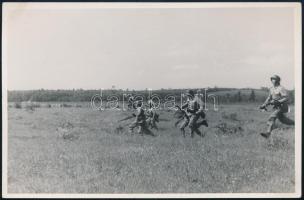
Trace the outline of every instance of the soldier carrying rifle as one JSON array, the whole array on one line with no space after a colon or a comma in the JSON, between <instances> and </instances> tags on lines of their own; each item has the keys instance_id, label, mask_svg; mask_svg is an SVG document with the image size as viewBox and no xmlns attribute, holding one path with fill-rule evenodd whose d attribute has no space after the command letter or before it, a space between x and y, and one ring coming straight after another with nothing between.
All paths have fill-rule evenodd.
<instances>
[{"instance_id":1,"label":"soldier carrying rifle","mask_svg":"<svg viewBox=\"0 0 304 200\"><path fill-rule=\"evenodd\" d=\"M185 109L187 116L185 116L184 120L180 127L180 131L181 130L184 137L185 137L185 130L184 130L186 126L189 126L191 135L191 137L194 137L194 132L201 136L203 136L199 129L199 128L201 125L205 125L207 128L208 124L207 121L203 118L205 118L205 114L202 107L200 105L195 97L195 95L193 91L192 90L188 90L186 96L187 94L187 102L183 105L182 105L181 109ZM204 119L203 120L199 122L198 121L200 117Z\"/></svg>"},{"instance_id":2,"label":"soldier carrying rifle","mask_svg":"<svg viewBox=\"0 0 304 200\"><path fill-rule=\"evenodd\" d=\"M274 86L270 87L270 91L269 95L264 103L260 107L260 109L264 109L266 110L267 105L272 105L274 110L272 114L270 116L267 123L268 127L267 132L260 133L262 134L260 135L266 138L270 136L275 124L276 119L287 125L294 125L294 121L285 116L285 113L289 112L288 111L288 100L289 100L287 91L284 87L280 85L280 77L276 75L275 75L270 78L270 79L273 85Z\"/></svg>"},{"instance_id":3,"label":"soldier carrying rifle","mask_svg":"<svg viewBox=\"0 0 304 200\"><path fill-rule=\"evenodd\" d=\"M146 116L143 108L142 107L142 102L140 101L139 100L136 104L137 113L135 114L135 118L136 118L134 122L130 124L129 129L130 132L133 132L133 129L137 127L138 127L138 133L142 135L143 135L144 131L147 135L148 134L155 136L154 135L148 128L147 122L146 120Z\"/></svg>"}]
</instances>

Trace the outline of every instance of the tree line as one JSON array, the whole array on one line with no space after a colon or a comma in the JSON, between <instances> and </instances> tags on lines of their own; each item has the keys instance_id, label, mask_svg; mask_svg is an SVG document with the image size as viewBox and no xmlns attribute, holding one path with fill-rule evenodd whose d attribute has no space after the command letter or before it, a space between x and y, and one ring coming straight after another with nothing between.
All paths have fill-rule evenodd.
<instances>
[{"instance_id":1,"label":"tree line","mask_svg":"<svg viewBox=\"0 0 304 200\"><path fill-rule=\"evenodd\" d=\"M8 102L21 102L25 101L42 102L86 102L90 101L94 95L101 95L101 90L85 90L81 89L65 90L49 90L39 89L41 90L12 91L8 91ZM265 88L257 89L251 89L247 88L243 89L227 88L219 88L216 87L203 89L197 88L193 90L196 91L200 89L202 94L207 96L213 93L218 103L225 103L248 102L260 102L264 101L268 94L268 92ZM121 101L123 97L127 101L127 95L131 94L135 96L137 95L141 95L148 99L149 94L157 94L164 102L169 95L174 96L178 102L181 98L181 94L185 93L186 89L165 89L155 90L151 92L147 89L143 90L132 90L110 89L106 90L102 90L102 97L105 100L114 95L118 97ZM294 102L295 90L289 91L290 99L291 104Z\"/></svg>"}]
</instances>

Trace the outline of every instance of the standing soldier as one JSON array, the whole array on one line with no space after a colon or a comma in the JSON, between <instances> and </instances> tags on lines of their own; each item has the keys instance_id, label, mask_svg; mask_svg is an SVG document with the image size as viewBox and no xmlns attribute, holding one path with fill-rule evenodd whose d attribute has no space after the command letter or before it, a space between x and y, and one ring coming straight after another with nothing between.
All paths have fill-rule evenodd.
<instances>
[{"instance_id":1,"label":"standing soldier","mask_svg":"<svg viewBox=\"0 0 304 200\"><path fill-rule=\"evenodd\" d=\"M268 138L271 134L271 133L274 128L274 126L276 119L278 119L283 123L287 125L294 125L294 121L286 117L285 115L288 111L288 100L289 100L287 91L284 87L280 85L280 77L276 75L275 75L270 78L270 79L273 85L274 86L270 87L270 91L269 95L264 103L260 107L260 109L265 109L269 105L273 105L273 112L270 116L267 123L268 124L268 128L266 133L261 133L262 137Z\"/></svg>"},{"instance_id":2,"label":"standing soldier","mask_svg":"<svg viewBox=\"0 0 304 200\"><path fill-rule=\"evenodd\" d=\"M197 122L199 118L202 114L203 110L200 106L196 99L194 98L195 96L194 92L192 90L188 90L186 96L187 94L187 101L183 106L182 104L182 109L186 109L186 114L187 112L188 117L185 117L183 123L181 124L180 129L182 131L184 138L185 136L185 127L189 125L191 136L192 137L194 137L194 133L195 131L198 135L203 136L201 132L199 131L199 127L202 125L208 126L208 125L206 120L201 121L203 122L197 123Z\"/></svg>"},{"instance_id":3,"label":"standing soldier","mask_svg":"<svg viewBox=\"0 0 304 200\"><path fill-rule=\"evenodd\" d=\"M129 128L130 132L133 132L133 129L137 127L139 128L138 131L139 134L143 135L144 131L145 132L151 135L155 135L148 129L147 125L146 118L144 111L144 109L142 107L142 102L140 101L136 102L137 110L136 118L134 122L130 124Z\"/></svg>"}]
</instances>

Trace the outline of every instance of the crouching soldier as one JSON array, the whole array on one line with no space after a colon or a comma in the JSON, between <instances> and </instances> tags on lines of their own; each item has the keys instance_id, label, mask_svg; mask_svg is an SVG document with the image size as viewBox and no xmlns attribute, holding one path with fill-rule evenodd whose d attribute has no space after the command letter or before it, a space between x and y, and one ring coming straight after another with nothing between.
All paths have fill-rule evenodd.
<instances>
[{"instance_id":1,"label":"crouching soldier","mask_svg":"<svg viewBox=\"0 0 304 200\"><path fill-rule=\"evenodd\" d=\"M146 118L144 110L142 107L142 102L140 101L139 100L136 104L137 109L136 118L134 122L130 124L129 129L130 132L133 132L133 129L137 127L138 127L138 133L142 135L143 135L144 132L151 135L154 135L148 128L146 120Z\"/></svg>"},{"instance_id":2,"label":"crouching soldier","mask_svg":"<svg viewBox=\"0 0 304 200\"><path fill-rule=\"evenodd\" d=\"M267 138L270 136L275 124L276 119L287 125L294 125L294 121L286 117L285 115L288 111L288 100L289 100L287 91L284 87L280 85L280 77L276 75L275 75L270 78L270 79L273 85L270 89L270 91L269 95L264 103L260 107L260 109L266 109L267 105L272 105L273 107L273 112L270 116L267 123L268 127L267 132L260 133L263 137Z\"/></svg>"},{"instance_id":3,"label":"crouching soldier","mask_svg":"<svg viewBox=\"0 0 304 200\"><path fill-rule=\"evenodd\" d=\"M200 122L198 122L198 120L201 116L203 119L205 116L205 112L204 114L203 109L198 102L197 99L194 98L195 95L193 91L192 90L188 90L186 96L187 94L187 101L183 106L182 104L182 109L187 109L185 110L186 112L188 117L185 117L183 122L180 127L181 132L182 131L184 138L185 136L185 130L184 130L186 126L189 126L191 135L191 137L194 137L194 132L201 136L203 136L199 129L200 126L203 125L208 126L208 124L206 120L204 119Z\"/></svg>"}]
</instances>

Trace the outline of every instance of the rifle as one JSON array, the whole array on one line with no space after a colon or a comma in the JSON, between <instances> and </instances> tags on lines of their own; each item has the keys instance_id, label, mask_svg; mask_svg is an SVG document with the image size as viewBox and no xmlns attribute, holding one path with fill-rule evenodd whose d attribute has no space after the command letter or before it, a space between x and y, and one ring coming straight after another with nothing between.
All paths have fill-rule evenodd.
<instances>
[{"instance_id":1,"label":"rifle","mask_svg":"<svg viewBox=\"0 0 304 200\"><path fill-rule=\"evenodd\" d=\"M124 121L135 117L137 116L133 113L131 116L128 116L124 118L119 120L118 122Z\"/></svg>"},{"instance_id":2,"label":"rifle","mask_svg":"<svg viewBox=\"0 0 304 200\"><path fill-rule=\"evenodd\" d=\"M174 114L174 117L180 119L185 117L188 118L187 112L179 106L177 105L175 106L177 109Z\"/></svg>"},{"instance_id":3,"label":"rifle","mask_svg":"<svg viewBox=\"0 0 304 200\"><path fill-rule=\"evenodd\" d=\"M261 109L263 111L268 111L267 108L267 106L272 105L275 107L279 107L283 104L277 100L273 100L275 101L272 103L268 102L267 104L260 106L259 105L259 109Z\"/></svg>"},{"instance_id":4,"label":"rifle","mask_svg":"<svg viewBox=\"0 0 304 200\"><path fill-rule=\"evenodd\" d=\"M270 104L266 105L268 104L259 106L259 109L263 111L268 111L267 108L267 106Z\"/></svg>"}]
</instances>

